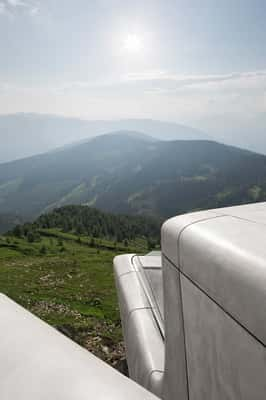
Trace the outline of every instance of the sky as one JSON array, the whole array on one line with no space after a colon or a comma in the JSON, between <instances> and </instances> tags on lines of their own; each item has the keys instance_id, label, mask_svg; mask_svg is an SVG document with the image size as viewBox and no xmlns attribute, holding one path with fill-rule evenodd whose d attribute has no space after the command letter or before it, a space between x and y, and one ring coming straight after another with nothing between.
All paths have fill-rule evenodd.
<instances>
[{"instance_id":1,"label":"sky","mask_svg":"<svg viewBox=\"0 0 266 400\"><path fill-rule=\"evenodd\" d=\"M265 0L200 0L196 1L182 0L9 0L0 0L0 113L30 112L54 114L91 119L151 118L178 122L209 131L221 131L229 135L234 131L250 132L249 128L261 130L263 135L266 124L266 4Z\"/></svg>"}]
</instances>

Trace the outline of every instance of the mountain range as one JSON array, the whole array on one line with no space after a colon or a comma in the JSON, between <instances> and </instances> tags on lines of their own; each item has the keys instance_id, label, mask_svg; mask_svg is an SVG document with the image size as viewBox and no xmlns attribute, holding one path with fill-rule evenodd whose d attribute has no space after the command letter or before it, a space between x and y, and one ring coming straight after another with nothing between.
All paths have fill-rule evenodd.
<instances>
[{"instance_id":1,"label":"mountain range","mask_svg":"<svg viewBox=\"0 0 266 400\"><path fill-rule=\"evenodd\" d=\"M87 141L93 137L115 131L127 130L139 132L151 136L155 139L164 140L178 140L182 139L191 140L210 139L204 132L180 124L144 119L136 119L101 121L92 121L48 115L32 114L26 114L21 113L17 114L0 116L0 163L6 162L27 157L46 152L82 141Z\"/></svg>"},{"instance_id":2,"label":"mountain range","mask_svg":"<svg viewBox=\"0 0 266 400\"><path fill-rule=\"evenodd\" d=\"M99 136L88 141L45 154L3 164L0 167L0 214L12 214L19 215L26 219L32 219L43 213L68 204L83 204L111 212L136 215L150 215L166 218L173 215L193 210L264 200L266 199L266 156L207 140L186 140L164 141L154 140L137 132L123 131Z\"/></svg>"}]
</instances>

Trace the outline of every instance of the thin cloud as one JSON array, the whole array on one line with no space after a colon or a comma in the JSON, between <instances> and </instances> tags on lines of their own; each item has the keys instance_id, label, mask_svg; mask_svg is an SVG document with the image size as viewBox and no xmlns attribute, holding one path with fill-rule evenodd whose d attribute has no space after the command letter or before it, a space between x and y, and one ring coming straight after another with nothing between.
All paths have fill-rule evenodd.
<instances>
[{"instance_id":1,"label":"thin cloud","mask_svg":"<svg viewBox=\"0 0 266 400\"><path fill-rule=\"evenodd\" d=\"M0 2L0 15L5 13L6 12L6 8L5 4L4 4Z\"/></svg>"},{"instance_id":2,"label":"thin cloud","mask_svg":"<svg viewBox=\"0 0 266 400\"><path fill-rule=\"evenodd\" d=\"M142 73L132 73L123 77L122 82L130 84L136 84L151 87L153 91L161 91L166 90L171 91L175 91L182 88L208 88L235 87L243 88L246 87L259 87L265 82L266 74L266 70L259 70L261 71L256 71L241 73L222 74L212 75L179 75L173 74L163 71L153 71Z\"/></svg>"},{"instance_id":3,"label":"thin cloud","mask_svg":"<svg viewBox=\"0 0 266 400\"><path fill-rule=\"evenodd\" d=\"M38 14L39 12L39 7L38 3L34 0L0 0L0 15L5 15L11 17L13 17L22 13L33 16Z\"/></svg>"},{"instance_id":4,"label":"thin cloud","mask_svg":"<svg viewBox=\"0 0 266 400\"><path fill-rule=\"evenodd\" d=\"M225 89L257 89L266 92L266 70L260 70L250 72L213 75L177 75L168 73L164 71L153 71L142 73L133 73L120 77L107 78L103 80L66 81L48 88L44 87L41 89L60 93L73 91L102 90L133 89L137 91L151 90L152 92L163 93L181 91L188 89L188 91L196 89L214 90L221 91ZM28 89L24 87L23 90ZM11 85L11 87L16 88Z\"/></svg>"},{"instance_id":5,"label":"thin cloud","mask_svg":"<svg viewBox=\"0 0 266 400\"><path fill-rule=\"evenodd\" d=\"M14 7L19 7L17 6L24 7L28 5L23 1L19 0L18 0L6 0L6 2L9 6Z\"/></svg>"}]
</instances>

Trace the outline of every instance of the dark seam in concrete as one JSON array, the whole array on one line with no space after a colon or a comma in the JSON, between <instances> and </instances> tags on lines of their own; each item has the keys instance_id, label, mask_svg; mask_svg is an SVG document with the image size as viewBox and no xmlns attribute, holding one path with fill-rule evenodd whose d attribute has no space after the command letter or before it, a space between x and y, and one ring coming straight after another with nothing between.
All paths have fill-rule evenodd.
<instances>
[{"instance_id":1,"label":"dark seam in concrete","mask_svg":"<svg viewBox=\"0 0 266 400\"><path fill-rule=\"evenodd\" d=\"M212 301L217 305L219 309L220 309L227 315L247 332L250 336L254 338L255 341L259 343L265 348L266 344L261 340L247 328L236 318L230 313L214 299L196 282L191 279L193 278L191 278L178 267L176 266L165 256L165 257L177 271L178 271L185 277L196 287L203 293Z\"/></svg>"},{"instance_id":2,"label":"dark seam in concrete","mask_svg":"<svg viewBox=\"0 0 266 400\"><path fill-rule=\"evenodd\" d=\"M222 214L218 215L214 213L213 214L215 215L208 217L204 218L193 222L189 223L182 228L178 234L177 239L177 260L179 261L178 247L179 241L181 235L184 231L184 230L193 225L198 223L214 219L226 216ZM162 253L162 257L164 255L163 251ZM172 261L171 262L172 264Z\"/></svg>"},{"instance_id":3,"label":"dark seam in concrete","mask_svg":"<svg viewBox=\"0 0 266 400\"><path fill-rule=\"evenodd\" d=\"M119 279L124 276L129 274L136 273L136 271L130 271L126 272L121 274L122 275L117 276L118 280Z\"/></svg>"},{"instance_id":4,"label":"dark seam in concrete","mask_svg":"<svg viewBox=\"0 0 266 400\"><path fill-rule=\"evenodd\" d=\"M138 270L136 268L134 260L136 257L138 261L138 256L139 255L135 254L131 257L131 263L134 270L136 273Z\"/></svg>"},{"instance_id":5,"label":"dark seam in concrete","mask_svg":"<svg viewBox=\"0 0 266 400\"><path fill-rule=\"evenodd\" d=\"M150 385L150 380L153 373L157 372L158 373L164 374L165 371L163 370L156 369L152 369L149 373L148 377L148 381Z\"/></svg>"},{"instance_id":6,"label":"dark seam in concrete","mask_svg":"<svg viewBox=\"0 0 266 400\"><path fill-rule=\"evenodd\" d=\"M181 229L177 238L177 256L178 264L180 267L180 239L183 232L188 228L199 223L204 222L215 219L227 216L222 214L220 215L216 215L212 217L206 218L196 221L193 222L187 225Z\"/></svg>"},{"instance_id":7,"label":"dark seam in concrete","mask_svg":"<svg viewBox=\"0 0 266 400\"><path fill-rule=\"evenodd\" d=\"M254 221L251 219L238 216L229 214L220 214L220 216L229 217L229 218L233 218L241 220L248 222L250 222L257 225L262 226L266 226L266 223L265 223Z\"/></svg>"},{"instance_id":8,"label":"dark seam in concrete","mask_svg":"<svg viewBox=\"0 0 266 400\"><path fill-rule=\"evenodd\" d=\"M182 321L184 338L185 360L186 369L187 391L188 400L190 399L190 395L189 390L190 386L189 383L189 373L188 369L187 350L186 337L185 330L184 313L183 304L182 287L181 283L180 274L178 278L179 282L180 294L181 307ZM178 235L177 240L177 259L178 265L177 269L181 272L180 265L180 239L183 232L188 228L201 222L203 222L219 218L224 216L223 214L219 215L215 214L211 216L192 222L181 229L181 230ZM172 263L171 261L171 265L173 265Z\"/></svg>"},{"instance_id":9,"label":"dark seam in concrete","mask_svg":"<svg viewBox=\"0 0 266 400\"><path fill-rule=\"evenodd\" d=\"M153 317L161 336L164 341L165 339L164 327L159 325L163 325L163 319L155 296L152 287L149 282L147 277L144 272L142 266L141 267L142 270L136 270L138 271L137 276L146 298L151 307ZM158 318L156 318L155 308L158 313L161 320L161 324L159 323ZM147 293L148 291L147 285L149 288L151 292L151 294ZM145 286L145 282L142 281L146 279L147 283ZM153 301L154 304L152 304L152 299ZM138 257L137 260L139 262ZM151 299L149 297L150 295Z\"/></svg>"},{"instance_id":10,"label":"dark seam in concrete","mask_svg":"<svg viewBox=\"0 0 266 400\"><path fill-rule=\"evenodd\" d=\"M174 267L190 281L210 299L222 310L247 332L258 342L265 348L266 347L265 343L261 340L253 333L247 328L236 318L230 313L220 304L213 298L207 292L207 291L202 288L199 283L196 282L185 273L182 268L180 261L180 241L181 235L185 230L187 228L195 224L222 217L232 217L232 216L225 214L221 214L213 217L208 218L193 222L182 229L179 234L177 240L177 256L178 266L174 265L172 261L164 254L165 257L171 264ZM238 217L234 217L234 218L245 221L250 221Z\"/></svg>"},{"instance_id":11,"label":"dark seam in concrete","mask_svg":"<svg viewBox=\"0 0 266 400\"><path fill-rule=\"evenodd\" d=\"M150 290L152 294L153 298L155 304L162 321L163 321L163 317L162 317L158 302L156 299L156 296L150 280L149 277L145 276L145 278L147 281L149 285ZM163 285L163 280L162 283Z\"/></svg>"},{"instance_id":12,"label":"dark seam in concrete","mask_svg":"<svg viewBox=\"0 0 266 400\"><path fill-rule=\"evenodd\" d=\"M163 320L159 306L158 302L157 302L155 294L149 279L146 275L145 278L149 286L150 292L151 290L152 299L154 303L155 307L151 307L153 308L156 309L161 319L162 324L163 326ZM163 327L160 326L159 321L158 322L155 314L154 317L154 318L159 329L161 334L162 338L165 339L165 335L164 332ZM148 290L144 286L144 292L145 290L145 289ZM149 299L148 300L149 302Z\"/></svg>"},{"instance_id":13,"label":"dark seam in concrete","mask_svg":"<svg viewBox=\"0 0 266 400\"><path fill-rule=\"evenodd\" d=\"M188 368L187 351L186 336L185 331L184 312L183 305L182 288L180 276L180 272L179 271L178 280L180 293L181 311L182 325L183 329L184 347L184 353L185 359L186 373L187 391L187 396L188 400L190 399L189 387L189 377Z\"/></svg>"}]
</instances>

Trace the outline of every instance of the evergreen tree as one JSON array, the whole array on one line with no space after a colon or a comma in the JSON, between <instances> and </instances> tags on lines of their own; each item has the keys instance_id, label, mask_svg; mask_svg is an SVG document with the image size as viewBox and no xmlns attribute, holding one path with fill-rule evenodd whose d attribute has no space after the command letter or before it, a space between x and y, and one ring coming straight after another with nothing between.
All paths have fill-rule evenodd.
<instances>
[{"instance_id":1,"label":"evergreen tree","mask_svg":"<svg viewBox=\"0 0 266 400\"><path fill-rule=\"evenodd\" d=\"M23 233L23 229L21 225L17 225L14 229L13 232L14 236L19 237L17 238L21 238L22 237L24 232Z\"/></svg>"},{"instance_id":2,"label":"evergreen tree","mask_svg":"<svg viewBox=\"0 0 266 400\"><path fill-rule=\"evenodd\" d=\"M41 255L45 255L47 252L46 246L44 244L40 249L40 253Z\"/></svg>"},{"instance_id":3,"label":"evergreen tree","mask_svg":"<svg viewBox=\"0 0 266 400\"><path fill-rule=\"evenodd\" d=\"M154 248L154 242L150 239L152 238L148 238L147 241L147 246L149 251L153 250Z\"/></svg>"},{"instance_id":4,"label":"evergreen tree","mask_svg":"<svg viewBox=\"0 0 266 400\"><path fill-rule=\"evenodd\" d=\"M27 240L29 243L33 243L35 239L33 231L28 231L27 236Z\"/></svg>"}]
</instances>

